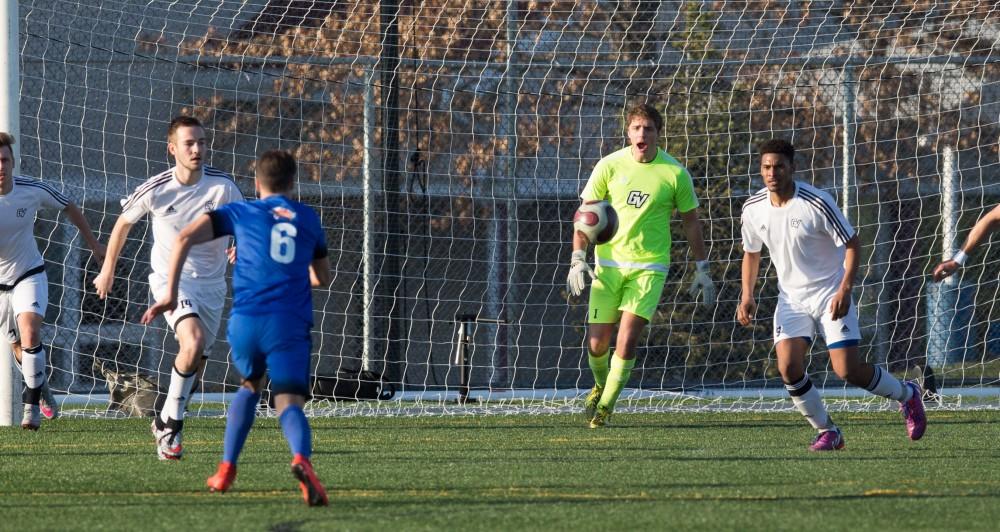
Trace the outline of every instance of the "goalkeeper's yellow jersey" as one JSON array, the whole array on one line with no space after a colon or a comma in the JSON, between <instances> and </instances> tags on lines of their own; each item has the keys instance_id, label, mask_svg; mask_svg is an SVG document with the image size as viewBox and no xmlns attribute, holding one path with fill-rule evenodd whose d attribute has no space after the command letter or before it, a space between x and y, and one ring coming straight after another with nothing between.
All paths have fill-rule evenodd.
<instances>
[{"instance_id":1,"label":"goalkeeper's yellow jersey","mask_svg":"<svg viewBox=\"0 0 1000 532\"><path fill-rule=\"evenodd\" d=\"M673 211L687 212L699 206L690 175L686 168L663 150L659 148L656 158L648 163L640 163L633 158L630 146L602 158L596 165L581 195L584 201L607 200L617 212L620 225L615 236L605 244L596 246L597 263L602 266L644 269L666 271L670 261L671 238L670 223Z\"/></svg>"}]
</instances>

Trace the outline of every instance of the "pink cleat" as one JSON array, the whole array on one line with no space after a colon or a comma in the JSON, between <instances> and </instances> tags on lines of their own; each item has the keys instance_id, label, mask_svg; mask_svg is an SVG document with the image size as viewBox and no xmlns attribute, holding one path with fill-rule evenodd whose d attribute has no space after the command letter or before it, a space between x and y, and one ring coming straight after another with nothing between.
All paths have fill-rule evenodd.
<instances>
[{"instance_id":1,"label":"pink cleat","mask_svg":"<svg viewBox=\"0 0 1000 532\"><path fill-rule=\"evenodd\" d=\"M843 449L845 445L845 441L839 428L835 428L820 433L809 447L810 451L831 451Z\"/></svg>"},{"instance_id":2,"label":"pink cleat","mask_svg":"<svg viewBox=\"0 0 1000 532\"><path fill-rule=\"evenodd\" d=\"M57 418L59 415L59 407L47 381L42 387L40 401L40 412L45 419L50 420Z\"/></svg>"},{"instance_id":3,"label":"pink cleat","mask_svg":"<svg viewBox=\"0 0 1000 532\"><path fill-rule=\"evenodd\" d=\"M914 441L919 440L925 433L927 422L925 409L922 398L923 391L917 382L908 381L904 384L912 389L912 397L908 400L901 403L900 409L906 422L907 432L910 439Z\"/></svg>"}]
</instances>

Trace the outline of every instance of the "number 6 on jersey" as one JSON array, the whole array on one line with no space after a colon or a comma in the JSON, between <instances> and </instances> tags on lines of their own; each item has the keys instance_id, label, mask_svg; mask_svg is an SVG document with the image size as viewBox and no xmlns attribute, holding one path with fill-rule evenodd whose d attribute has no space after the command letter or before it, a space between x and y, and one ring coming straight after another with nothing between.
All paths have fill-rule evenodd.
<instances>
[{"instance_id":1,"label":"number 6 on jersey","mask_svg":"<svg viewBox=\"0 0 1000 532\"><path fill-rule=\"evenodd\" d=\"M285 222L280 222L273 226L271 232L270 257L275 261L282 264L289 264L294 260L295 254L295 241L294 239L297 234L297 229L295 225Z\"/></svg>"}]
</instances>

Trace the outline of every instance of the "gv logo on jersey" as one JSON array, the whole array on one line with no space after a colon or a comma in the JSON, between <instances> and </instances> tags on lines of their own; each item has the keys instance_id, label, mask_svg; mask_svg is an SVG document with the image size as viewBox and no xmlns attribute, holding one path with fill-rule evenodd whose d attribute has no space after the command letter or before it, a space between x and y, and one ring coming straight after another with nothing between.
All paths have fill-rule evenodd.
<instances>
[{"instance_id":1,"label":"gv logo on jersey","mask_svg":"<svg viewBox=\"0 0 1000 532\"><path fill-rule=\"evenodd\" d=\"M276 206L271 211L272 215L275 220L281 219L294 220L296 216L295 212L291 210L281 206Z\"/></svg>"},{"instance_id":2,"label":"gv logo on jersey","mask_svg":"<svg viewBox=\"0 0 1000 532\"><path fill-rule=\"evenodd\" d=\"M796 229L800 228L802 224L802 219L792 218L790 222L791 223L791 227Z\"/></svg>"},{"instance_id":3,"label":"gv logo on jersey","mask_svg":"<svg viewBox=\"0 0 1000 532\"><path fill-rule=\"evenodd\" d=\"M18 208L16 214L17 218L24 218L26 214L27 210L26 208Z\"/></svg>"},{"instance_id":4,"label":"gv logo on jersey","mask_svg":"<svg viewBox=\"0 0 1000 532\"><path fill-rule=\"evenodd\" d=\"M648 200L650 194L646 193L645 194L638 190L630 191L627 197L627 204L632 206L636 208L641 208L644 203Z\"/></svg>"},{"instance_id":5,"label":"gv logo on jersey","mask_svg":"<svg viewBox=\"0 0 1000 532\"><path fill-rule=\"evenodd\" d=\"M205 202L204 206L204 210L207 211L213 211L215 208L215 204L214 200L210 200Z\"/></svg>"}]
</instances>

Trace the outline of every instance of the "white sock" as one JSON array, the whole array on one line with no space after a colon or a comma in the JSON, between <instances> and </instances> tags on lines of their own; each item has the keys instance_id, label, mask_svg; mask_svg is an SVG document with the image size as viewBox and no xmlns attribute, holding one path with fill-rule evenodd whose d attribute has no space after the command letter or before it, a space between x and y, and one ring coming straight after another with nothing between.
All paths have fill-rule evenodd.
<instances>
[{"instance_id":1,"label":"white sock","mask_svg":"<svg viewBox=\"0 0 1000 532\"><path fill-rule=\"evenodd\" d=\"M910 387L906 386L887 371L882 370L879 366L875 366L872 379L866 389L873 394L903 402L910 399L912 392Z\"/></svg>"},{"instance_id":2,"label":"white sock","mask_svg":"<svg viewBox=\"0 0 1000 532\"><path fill-rule=\"evenodd\" d=\"M32 389L41 387L45 383L46 371L46 352L42 345L26 348L22 347L22 356L21 367L26 387Z\"/></svg>"},{"instance_id":3,"label":"white sock","mask_svg":"<svg viewBox=\"0 0 1000 532\"><path fill-rule=\"evenodd\" d=\"M821 432L837 428L825 408L822 398L818 390L812 383L807 373L795 384L785 384L786 389L790 395L794 405L810 424L814 428Z\"/></svg>"},{"instance_id":4,"label":"white sock","mask_svg":"<svg viewBox=\"0 0 1000 532\"><path fill-rule=\"evenodd\" d=\"M171 419L182 420L184 416L187 399L194 382L197 371L193 371L189 374L181 374L175 366L172 369L170 382L166 399L160 416L161 420L165 423Z\"/></svg>"}]
</instances>

